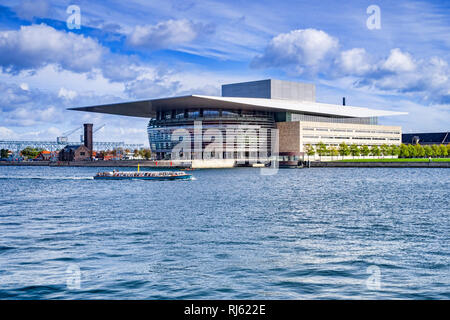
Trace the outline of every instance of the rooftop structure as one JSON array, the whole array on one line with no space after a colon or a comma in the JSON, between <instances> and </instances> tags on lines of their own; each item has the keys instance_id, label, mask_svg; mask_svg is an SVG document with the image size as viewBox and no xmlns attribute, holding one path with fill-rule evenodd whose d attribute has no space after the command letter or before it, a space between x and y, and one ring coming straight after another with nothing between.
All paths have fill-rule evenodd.
<instances>
[{"instance_id":1,"label":"rooftop structure","mask_svg":"<svg viewBox=\"0 0 450 320\"><path fill-rule=\"evenodd\" d=\"M351 118L389 116L404 115L408 113L371 109L362 107L346 106L297 100L257 98L231 97L225 97L198 95L183 96L158 99L153 99L121 103L84 107L70 108L70 110L93 112L137 117L150 118L155 117L157 113L169 110L182 110L192 108L205 108L239 110L250 110L272 112L290 112L322 116L330 116Z\"/></svg>"},{"instance_id":2,"label":"rooftop structure","mask_svg":"<svg viewBox=\"0 0 450 320\"><path fill-rule=\"evenodd\" d=\"M315 94L315 84L302 83L289 81L285 81L273 79L267 79L256 81L228 84L222 85L222 97L237 97L254 98L277 99L295 100L315 102L316 101Z\"/></svg>"}]
</instances>

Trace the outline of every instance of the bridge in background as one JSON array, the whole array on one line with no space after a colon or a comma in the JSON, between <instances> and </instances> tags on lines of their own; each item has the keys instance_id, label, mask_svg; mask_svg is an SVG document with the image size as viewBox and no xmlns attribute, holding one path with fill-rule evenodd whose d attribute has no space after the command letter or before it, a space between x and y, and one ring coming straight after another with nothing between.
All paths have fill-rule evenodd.
<instances>
[{"instance_id":1,"label":"bridge in background","mask_svg":"<svg viewBox=\"0 0 450 320\"><path fill-rule=\"evenodd\" d=\"M67 145L80 145L80 142L71 142L59 143L55 141L23 141L19 140L15 141L11 140L0 140L0 149L6 149L17 152L22 150L27 147L43 149L50 151L54 151L59 150L63 148ZM94 142L93 145L94 150L101 150L128 149L132 150L141 148L145 145L141 144L132 144L121 142Z\"/></svg>"}]
</instances>

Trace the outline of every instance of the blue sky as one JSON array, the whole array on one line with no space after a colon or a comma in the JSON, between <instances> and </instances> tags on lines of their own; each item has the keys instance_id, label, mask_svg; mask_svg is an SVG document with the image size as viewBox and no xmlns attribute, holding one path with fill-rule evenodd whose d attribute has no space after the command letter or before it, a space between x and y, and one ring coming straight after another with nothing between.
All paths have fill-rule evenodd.
<instances>
[{"instance_id":1,"label":"blue sky","mask_svg":"<svg viewBox=\"0 0 450 320\"><path fill-rule=\"evenodd\" d=\"M404 132L450 130L450 1L247 1L135 1L15 1L1 0L0 11L0 139L50 139L87 121L106 125L96 136L96 140L134 142L148 144L145 119L72 112L65 108L123 101L196 93L201 94L220 95L220 84L241 81L271 78L311 82L317 84L317 101L339 104L343 96L347 96L347 104L351 105L410 112L405 116L379 119L382 124L402 125ZM69 4L80 7L81 29L69 29L66 22L70 14L66 12ZM377 5L380 9L381 29L369 29L367 7Z\"/></svg>"}]
</instances>

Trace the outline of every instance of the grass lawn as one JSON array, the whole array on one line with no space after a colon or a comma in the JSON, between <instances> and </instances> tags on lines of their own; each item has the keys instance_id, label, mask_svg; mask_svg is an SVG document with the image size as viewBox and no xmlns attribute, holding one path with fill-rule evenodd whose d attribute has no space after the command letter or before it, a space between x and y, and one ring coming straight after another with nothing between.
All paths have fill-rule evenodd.
<instances>
[{"instance_id":1,"label":"grass lawn","mask_svg":"<svg viewBox=\"0 0 450 320\"><path fill-rule=\"evenodd\" d=\"M374 158L376 159L350 159L340 160L338 161L345 162L427 162L430 160L427 158L400 158L394 159L384 158L380 159ZM450 158L432 158L431 160L434 162L449 162Z\"/></svg>"}]
</instances>

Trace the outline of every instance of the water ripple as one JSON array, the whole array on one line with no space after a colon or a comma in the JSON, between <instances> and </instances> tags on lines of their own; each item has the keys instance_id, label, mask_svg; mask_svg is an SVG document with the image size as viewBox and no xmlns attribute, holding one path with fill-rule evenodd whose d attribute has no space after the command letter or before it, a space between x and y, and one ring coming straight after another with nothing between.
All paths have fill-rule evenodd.
<instances>
[{"instance_id":1,"label":"water ripple","mask_svg":"<svg viewBox=\"0 0 450 320\"><path fill-rule=\"evenodd\" d=\"M347 299L449 299L450 275L450 225L448 189L450 178L448 169L329 168L297 170L281 170L275 176L262 176L254 169L218 170L200 170L194 172L196 179L184 183L131 181L98 182L91 179L99 168L0 167L0 299ZM369 288L367 280L374 275L378 277L380 288ZM80 288L69 286L78 276Z\"/></svg>"}]
</instances>

